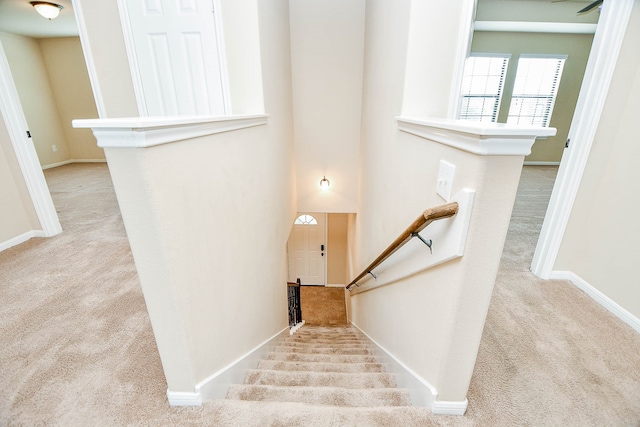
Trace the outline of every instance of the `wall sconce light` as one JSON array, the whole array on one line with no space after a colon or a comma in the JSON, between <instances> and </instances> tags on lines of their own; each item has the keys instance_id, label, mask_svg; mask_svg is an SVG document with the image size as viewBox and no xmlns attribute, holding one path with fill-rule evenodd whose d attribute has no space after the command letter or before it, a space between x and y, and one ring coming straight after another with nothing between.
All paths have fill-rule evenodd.
<instances>
[{"instance_id":1,"label":"wall sconce light","mask_svg":"<svg viewBox=\"0 0 640 427\"><path fill-rule=\"evenodd\" d=\"M63 6L54 3L39 1L32 1L30 3L40 15L50 20L51 20L57 17L63 8Z\"/></svg>"},{"instance_id":2,"label":"wall sconce light","mask_svg":"<svg viewBox=\"0 0 640 427\"><path fill-rule=\"evenodd\" d=\"M330 181L324 176L322 180L320 182L320 187L323 189L321 190L326 190L328 189L330 185Z\"/></svg>"}]
</instances>

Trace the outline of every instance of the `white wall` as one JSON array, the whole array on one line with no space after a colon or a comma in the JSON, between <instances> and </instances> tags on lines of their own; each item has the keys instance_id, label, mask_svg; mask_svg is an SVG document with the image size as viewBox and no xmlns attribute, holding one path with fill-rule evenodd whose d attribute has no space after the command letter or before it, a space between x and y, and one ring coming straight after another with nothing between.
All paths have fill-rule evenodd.
<instances>
[{"instance_id":1,"label":"white wall","mask_svg":"<svg viewBox=\"0 0 640 427\"><path fill-rule=\"evenodd\" d=\"M260 113L264 111L263 82L260 74L261 66L259 19L257 6L258 0L237 0L233 1L221 0L222 16L222 30L225 43L231 100L232 114L243 114ZM234 22L244 22L241 26L235 25Z\"/></svg>"},{"instance_id":2,"label":"white wall","mask_svg":"<svg viewBox=\"0 0 640 427\"><path fill-rule=\"evenodd\" d=\"M288 0L245 2L245 7L254 7L245 14L225 14L225 28L245 28L250 33L260 31L259 58L250 58L247 63L259 64L264 85L264 105L269 116L267 125L142 149L109 148L105 150L136 264L169 388L172 392L193 392L196 384L223 368L287 327L286 264L286 243L296 210L294 188L291 83ZM225 46L232 57L245 44L235 45L231 37ZM99 68L99 75L109 78L109 70ZM121 68L113 76L122 75ZM253 51L242 51L249 56Z\"/></svg>"},{"instance_id":3,"label":"white wall","mask_svg":"<svg viewBox=\"0 0 640 427\"><path fill-rule=\"evenodd\" d=\"M290 2L291 46L293 84L294 125L298 202L298 212L355 212L357 205L358 171L364 39L364 0L296 0ZM324 175L331 181L331 188L327 191L320 190L319 183Z\"/></svg>"},{"instance_id":4,"label":"white wall","mask_svg":"<svg viewBox=\"0 0 640 427\"><path fill-rule=\"evenodd\" d=\"M640 247L637 242L640 237L640 226L637 213L640 209L640 177L635 161L640 155L638 139L637 123L640 107L640 4L635 2L616 68L586 168L554 268L557 271L571 271L625 309L635 317L640 319L640 289L637 285L638 281L637 265L640 260Z\"/></svg>"},{"instance_id":5,"label":"white wall","mask_svg":"<svg viewBox=\"0 0 640 427\"><path fill-rule=\"evenodd\" d=\"M410 3L410 17L402 31L408 31L408 45L406 49L406 67L403 81L404 82L402 114L406 116L418 117L422 116L437 117L447 117L450 104L458 101L450 96L454 87L458 87L457 80L462 78L462 70L455 67L461 44L468 45L471 25L473 0L462 0L442 2L415 0Z\"/></svg>"},{"instance_id":6,"label":"white wall","mask_svg":"<svg viewBox=\"0 0 640 427\"><path fill-rule=\"evenodd\" d=\"M361 163L361 186L355 233L349 232L350 243L355 241L350 257L354 259L352 273L359 273L425 209L445 202L435 191L440 158L457 165L452 194L466 188L476 189L476 194L464 257L374 290L358 294L350 298L350 319L402 362L437 389L438 400L464 403L471 377L506 233L524 156L479 156L398 131L395 118L404 107L406 112L446 116L449 104L455 58L451 53L457 49L465 22L462 2L447 2L443 15L439 13L443 3L427 2L423 5L408 1L367 2L366 18ZM417 8L421 11L438 10L416 31L420 16L409 17ZM412 55L422 50L424 57L420 60ZM420 44L415 34L420 34L424 42Z\"/></svg>"}]
</instances>

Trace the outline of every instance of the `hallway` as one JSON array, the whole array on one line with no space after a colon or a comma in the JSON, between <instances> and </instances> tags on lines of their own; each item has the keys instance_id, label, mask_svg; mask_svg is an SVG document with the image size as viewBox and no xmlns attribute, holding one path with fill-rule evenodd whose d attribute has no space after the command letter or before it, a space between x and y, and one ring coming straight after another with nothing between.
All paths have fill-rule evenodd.
<instances>
[{"instance_id":1,"label":"hallway","mask_svg":"<svg viewBox=\"0 0 640 427\"><path fill-rule=\"evenodd\" d=\"M216 425L216 417L225 410L222 402L208 402L201 408L169 408L166 399L166 382L106 164L75 164L52 169L45 172L65 232L51 239L34 239L0 253L0 367L0 425L87 425ZM422 425L565 425L569 426L610 425L637 425L640 421L640 336L568 282L537 280L528 269L556 168L525 167L468 397L469 406L465 417L436 417L421 408L413 408Z\"/></svg>"}]
</instances>

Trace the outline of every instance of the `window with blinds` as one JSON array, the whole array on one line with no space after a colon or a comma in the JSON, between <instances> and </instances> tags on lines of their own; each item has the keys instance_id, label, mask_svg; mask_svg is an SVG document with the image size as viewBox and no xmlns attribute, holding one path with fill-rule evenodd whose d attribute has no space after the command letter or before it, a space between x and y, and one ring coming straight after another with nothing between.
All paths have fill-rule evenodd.
<instances>
[{"instance_id":1,"label":"window with blinds","mask_svg":"<svg viewBox=\"0 0 640 427\"><path fill-rule=\"evenodd\" d=\"M548 127L555 102L558 89L566 56L545 57L521 55L519 61L507 121L510 124L530 125Z\"/></svg>"},{"instance_id":2,"label":"window with blinds","mask_svg":"<svg viewBox=\"0 0 640 427\"><path fill-rule=\"evenodd\" d=\"M510 55L489 54L485 55L475 54L466 59L462 87L462 99L459 119L464 120L487 122L496 122L500 106L501 98Z\"/></svg>"}]
</instances>

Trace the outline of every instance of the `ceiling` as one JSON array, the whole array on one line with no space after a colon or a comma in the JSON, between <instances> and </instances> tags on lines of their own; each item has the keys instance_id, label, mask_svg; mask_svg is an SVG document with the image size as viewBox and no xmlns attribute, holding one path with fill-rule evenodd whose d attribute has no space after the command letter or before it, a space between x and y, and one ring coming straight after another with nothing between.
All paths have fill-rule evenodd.
<instances>
[{"instance_id":1,"label":"ceiling","mask_svg":"<svg viewBox=\"0 0 640 427\"><path fill-rule=\"evenodd\" d=\"M47 0L56 3L64 7L57 18L50 21L38 14L29 2L31 0L0 0L0 31L38 38L63 37L78 36L78 31L71 0Z\"/></svg>"},{"instance_id":2,"label":"ceiling","mask_svg":"<svg viewBox=\"0 0 640 427\"><path fill-rule=\"evenodd\" d=\"M59 16L53 20L49 21L38 14L29 3L30 0L0 0L0 31L38 38L63 37L78 36L78 31L71 0L48 0L64 6ZM574 2L585 2L584 0L481 0L489 3L509 5L506 9L511 9L519 2L517 9L527 14L525 5L533 3L537 4L548 3L547 7L562 8L568 10L566 14L569 19L557 19L562 21L570 22L597 21L597 13L589 14L585 17L577 17L575 11L578 7ZM94 0L98 1L115 1L113 0ZM586 0L587 5L590 0ZM549 19L555 21L556 19Z\"/></svg>"}]
</instances>

